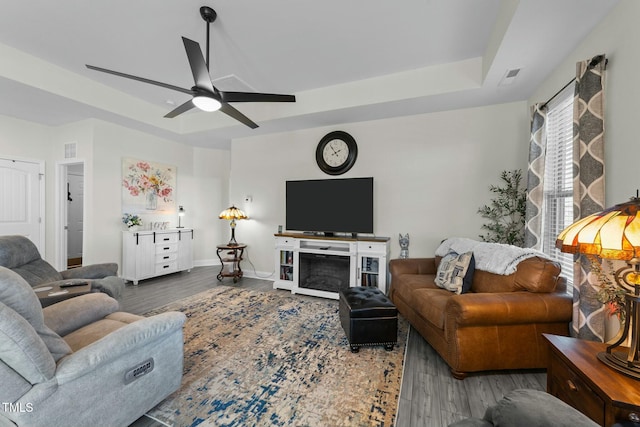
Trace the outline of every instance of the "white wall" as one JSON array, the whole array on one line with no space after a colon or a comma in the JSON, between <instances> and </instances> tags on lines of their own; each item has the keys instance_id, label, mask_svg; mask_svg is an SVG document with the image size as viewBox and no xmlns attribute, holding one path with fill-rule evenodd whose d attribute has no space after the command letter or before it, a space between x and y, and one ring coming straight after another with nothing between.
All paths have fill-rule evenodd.
<instances>
[{"instance_id":1,"label":"white wall","mask_svg":"<svg viewBox=\"0 0 640 427\"><path fill-rule=\"evenodd\" d=\"M638 107L635 100L640 99L640 86L637 82L637 73L640 68L640 56L638 52L638 42L640 38L640 27L637 22L640 15L640 3L636 0L622 0L613 10L544 82L530 99L529 104L546 100L576 75L576 62L604 53L609 59L606 81L605 130L606 207L627 201L640 187L638 164L640 157L640 136L638 132Z\"/></svg>"},{"instance_id":2,"label":"white wall","mask_svg":"<svg viewBox=\"0 0 640 427\"><path fill-rule=\"evenodd\" d=\"M398 233L409 233L411 238L410 253L412 257L432 256L440 241L449 236L463 236L477 238L483 221L476 212L479 207L489 202L492 196L488 189L490 184L498 184L500 170L526 168L528 145L528 117L526 101L506 104L350 124L233 140L232 146L229 201L247 212L251 219L238 222L236 234L238 240L247 243L250 259L261 275L273 272L274 235L279 224L285 224L285 181L296 179L313 179L330 178L319 170L315 161L315 146L326 133L339 129L350 133L358 143L358 158L354 167L341 178L374 176L374 228L376 235L391 237L391 258L399 255ZM253 203L246 205L243 201L245 195L252 195Z\"/></svg>"},{"instance_id":3,"label":"white wall","mask_svg":"<svg viewBox=\"0 0 640 427\"><path fill-rule=\"evenodd\" d=\"M177 205L183 205L187 213L182 224L195 229L194 260L199 265L216 261L215 244L228 240L227 231L216 216L226 207L230 156L230 151L198 148L166 140L147 134L97 120L91 119L58 127L47 127L28 122L0 116L0 155L45 160L46 167L46 259L54 264L56 247L54 214L55 210L54 192L56 165L64 159L64 143L75 142L77 146L77 159L85 162L85 199L87 208L85 212L84 263L107 262L120 262L121 258L121 163L123 157L130 157L177 166ZM177 226L177 213L161 218L148 216L144 219L148 222L154 220L171 221L173 226Z\"/></svg>"}]
</instances>

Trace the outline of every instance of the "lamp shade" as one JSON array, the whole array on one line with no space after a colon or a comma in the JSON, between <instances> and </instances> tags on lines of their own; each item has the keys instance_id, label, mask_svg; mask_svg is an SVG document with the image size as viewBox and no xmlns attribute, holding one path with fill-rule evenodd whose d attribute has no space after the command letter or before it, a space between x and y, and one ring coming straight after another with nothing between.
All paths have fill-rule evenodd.
<instances>
[{"instance_id":1,"label":"lamp shade","mask_svg":"<svg viewBox=\"0 0 640 427\"><path fill-rule=\"evenodd\" d=\"M211 112L219 110L221 107L221 103L217 100L211 97L207 96L196 96L192 99L192 103L199 109L207 112Z\"/></svg>"},{"instance_id":2,"label":"lamp shade","mask_svg":"<svg viewBox=\"0 0 640 427\"><path fill-rule=\"evenodd\" d=\"M232 206L227 209L223 211L219 214L219 218L222 219L231 220L248 219L248 217L243 211L232 205Z\"/></svg>"},{"instance_id":3,"label":"lamp shade","mask_svg":"<svg viewBox=\"0 0 640 427\"><path fill-rule=\"evenodd\" d=\"M181 217L185 216L185 211L183 207L184 206L179 206L178 212L178 216Z\"/></svg>"},{"instance_id":4,"label":"lamp shade","mask_svg":"<svg viewBox=\"0 0 640 427\"><path fill-rule=\"evenodd\" d=\"M589 255L596 255L605 259L630 260L640 256L640 198L634 197L628 202L619 204L581 219L564 229L558 236L556 242L556 247L565 253L577 253Z\"/></svg>"}]
</instances>

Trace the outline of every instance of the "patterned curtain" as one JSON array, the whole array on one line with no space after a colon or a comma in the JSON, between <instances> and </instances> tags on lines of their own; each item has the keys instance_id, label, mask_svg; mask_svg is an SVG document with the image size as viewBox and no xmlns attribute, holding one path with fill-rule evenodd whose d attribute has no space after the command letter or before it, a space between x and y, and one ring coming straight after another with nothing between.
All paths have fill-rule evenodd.
<instances>
[{"instance_id":1,"label":"patterned curtain","mask_svg":"<svg viewBox=\"0 0 640 427\"><path fill-rule=\"evenodd\" d=\"M542 250L542 211L544 192L544 176L546 149L546 137L545 128L546 114L543 108L544 104L536 104L531 107L530 139L527 181L527 195L525 219L525 240L524 247Z\"/></svg>"},{"instance_id":2,"label":"patterned curtain","mask_svg":"<svg viewBox=\"0 0 640 427\"><path fill-rule=\"evenodd\" d=\"M604 82L606 61L603 54L590 59L577 63L574 104L574 143L573 164L574 174L573 178L574 192L574 220L581 218L604 209L605 197L604 129ZM574 285L572 335L580 338L597 341L604 341L604 324L606 317L604 306L596 299L597 289L589 282L590 263L586 257L577 255L574 267Z\"/></svg>"}]
</instances>

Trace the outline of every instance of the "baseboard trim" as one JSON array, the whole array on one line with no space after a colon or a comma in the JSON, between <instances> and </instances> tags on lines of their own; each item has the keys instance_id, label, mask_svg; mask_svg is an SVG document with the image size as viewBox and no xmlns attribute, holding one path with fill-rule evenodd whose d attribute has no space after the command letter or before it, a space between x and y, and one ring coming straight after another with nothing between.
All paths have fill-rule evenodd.
<instances>
[{"instance_id":1,"label":"baseboard trim","mask_svg":"<svg viewBox=\"0 0 640 427\"><path fill-rule=\"evenodd\" d=\"M220 264L221 264L219 259L207 259L203 260L198 260L193 262L193 266L195 267L214 266L220 266Z\"/></svg>"},{"instance_id":2,"label":"baseboard trim","mask_svg":"<svg viewBox=\"0 0 640 427\"><path fill-rule=\"evenodd\" d=\"M274 272L258 271L253 271L246 268L244 263L242 264L243 270L243 276L245 277L265 280L274 281ZM219 259L208 259L202 260L194 261L193 266L196 267L220 266L221 264Z\"/></svg>"}]
</instances>

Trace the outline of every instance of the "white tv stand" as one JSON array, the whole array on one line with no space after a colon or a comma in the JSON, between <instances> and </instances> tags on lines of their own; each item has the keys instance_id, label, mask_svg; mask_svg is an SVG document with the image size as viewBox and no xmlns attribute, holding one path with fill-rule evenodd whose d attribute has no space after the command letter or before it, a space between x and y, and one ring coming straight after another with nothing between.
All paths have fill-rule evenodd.
<instances>
[{"instance_id":1,"label":"white tv stand","mask_svg":"<svg viewBox=\"0 0 640 427\"><path fill-rule=\"evenodd\" d=\"M346 287L365 286L378 287L382 292L387 293L387 263L389 255L389 237L333 237L309 235L298 233L277 233L275 237L275 264L277 277L273 285L274 289L285 289L295 293L334 299L339 299L339 290Z\"/></svg>"}]
</instances>

